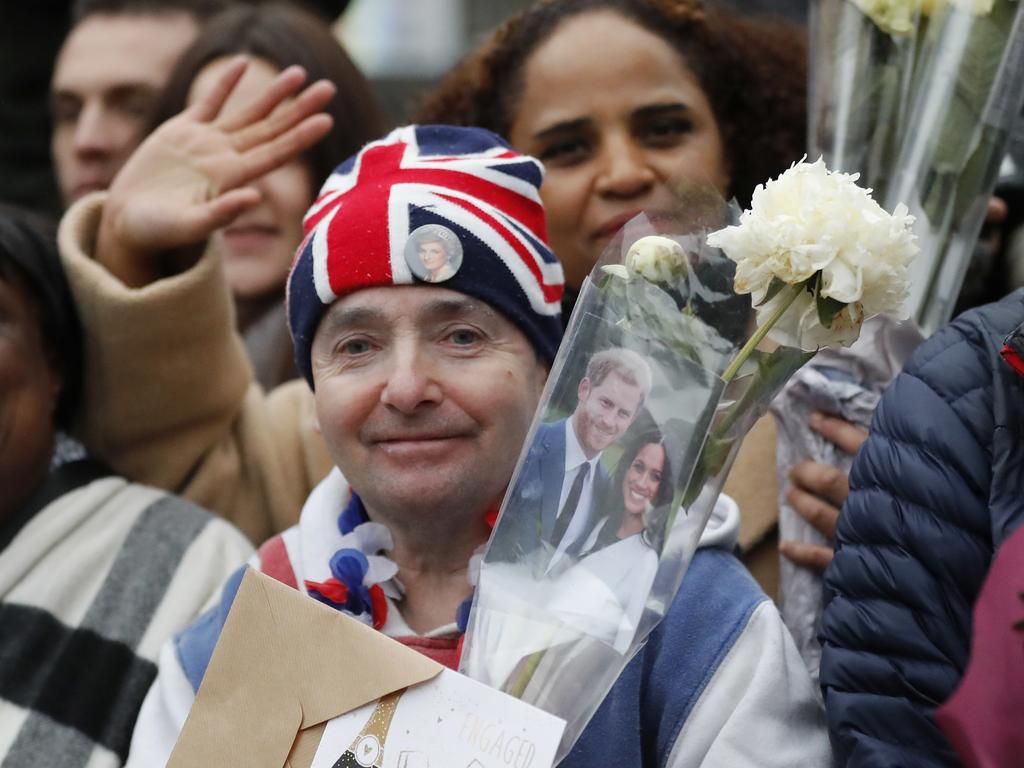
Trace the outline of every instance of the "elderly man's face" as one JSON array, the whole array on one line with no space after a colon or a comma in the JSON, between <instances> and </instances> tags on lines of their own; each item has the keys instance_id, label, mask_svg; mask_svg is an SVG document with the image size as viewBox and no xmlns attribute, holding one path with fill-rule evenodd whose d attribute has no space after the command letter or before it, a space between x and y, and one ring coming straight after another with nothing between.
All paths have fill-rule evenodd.
<instances>
[{"instance_id":1,"label":"elderly man's face","mask_svg":"<svg viewBox=\"0 0 1024 768\"><path fill-rule=\"evenodd\" d=\"M71 31L60 52L55 66L50 95L53 128L51 151L63 200L66 206L91 191L107 188L120 168L142 140L151 112L179 57L198 34L198 25L188 13L171 12L151 14L97 14L87 17Z\"/></svg>"},{"instance_id":2,"label":"elderly man's face","mask_svg":"<svg viewBox=\"0 0 1024 768\"><path fill-rule=\"evenodd\" d=\"M480 514L501 501L541 394L547 371L522 331L482 301L439 287L404 286L360 290L335 302L319 326L311 351L317 413L323 436L336 463L372 513L412 521L425 515L443 514L453 519Z\"/></svg>"},{"instance_id":3,"label":"elderly man's face","mask_svg":"<svg viewBox=\"0 0 1024 768\"><path fill-rule=\"evenodd\" d=\"M37 310L30 294L20 281L0 276L0 524L23 503L42 480L49 464L55 431L54 414L60 389L59 381L47 357Z\"/></svg>"}]
</instances>

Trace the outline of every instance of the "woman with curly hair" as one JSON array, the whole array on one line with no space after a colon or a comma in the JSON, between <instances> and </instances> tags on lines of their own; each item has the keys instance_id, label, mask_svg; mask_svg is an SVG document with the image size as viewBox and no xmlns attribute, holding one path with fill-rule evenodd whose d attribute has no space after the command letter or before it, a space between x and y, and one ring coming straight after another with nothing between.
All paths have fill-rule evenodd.
<instances>
[{"instance_id":1,"label":"woman with curly hair","mask_svg":"<svg viewBox=\"0 0 1024 768\"><path fill-rule=\"evenodd\" d=\"M641 210L668 214L675 208L679 184L708 182L746 206L756 185L781 172L802 155L805 132L806 41L801 27L781 22L749 18L730 10L707 7L699 0L541 0L510 19L454 69L418 110L416 121L479 125L506 137L516 150L539 157L547 168L542 190L552 245L564 265L567 285L577 289L604 248L625 222Z\"/></svg>"}]
</instances>

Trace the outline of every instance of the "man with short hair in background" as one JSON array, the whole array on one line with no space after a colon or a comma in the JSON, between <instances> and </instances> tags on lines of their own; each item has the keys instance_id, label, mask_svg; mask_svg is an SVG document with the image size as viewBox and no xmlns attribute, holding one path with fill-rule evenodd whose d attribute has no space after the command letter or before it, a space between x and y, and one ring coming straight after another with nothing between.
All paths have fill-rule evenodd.
<instances>
[{"instance_id":1,"label":"man with short hair in background","mask_svg":"<svg viewBox=\"0 0 1024 768\"><path fill-rule=\"evenodd\" d=\"M229 6L228 0L79 0L72 9L72 27L58 55L49 92L53 127L51 151L62 201L65 207L90 192L107 188L119 169L144 138L150 114L179 57L197 36L203 21Z\"/></svg>"}]
</instances>

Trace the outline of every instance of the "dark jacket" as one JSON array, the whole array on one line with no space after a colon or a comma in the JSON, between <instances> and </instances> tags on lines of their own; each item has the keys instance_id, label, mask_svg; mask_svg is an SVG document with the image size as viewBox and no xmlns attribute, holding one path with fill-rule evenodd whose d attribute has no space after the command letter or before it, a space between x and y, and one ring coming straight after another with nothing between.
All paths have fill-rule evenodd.
<instances>
[{"instance_id":1,"label":"dark jacket","mask_svg":"<svg viewBox=\"0 0 1024 768\"><path fill-rule=\"evenodd\" d=\"M1018 291L999 302L966 313L922 345L885 394L874 416L871 434L854 463L850 477L851 493L840 517L835 558L825 577L827 606L823 618L821 679L834 749L841 762L851 766L912 766L957 765L954 753L933 719L933 712L956 688L969 657L973 606L997 548L1024 520L1024 378L999 357L1004 338L1024 321L1024 291Z\"/></svg>"}]
</instances>

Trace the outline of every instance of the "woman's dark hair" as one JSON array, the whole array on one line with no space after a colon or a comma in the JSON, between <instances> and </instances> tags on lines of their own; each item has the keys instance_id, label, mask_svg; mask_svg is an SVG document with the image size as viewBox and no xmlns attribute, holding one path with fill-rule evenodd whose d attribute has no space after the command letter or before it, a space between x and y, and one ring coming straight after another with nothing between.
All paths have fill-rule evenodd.
<instances>
[{"instance_id":1,"label":"woman's dark hair","mask_svg":"<svg viewBox=\"0 0 1024 768\"><path fill-rule=\"evenodd\" d=\"M662 432L656 428L649 427L626 434L624 440L623 451L616 468L605 504L607 519L597 543L598 548L614 541L624 515L623 489L625 477L634 461L644 447L651 444L661 445L664 452L664 464L662 470L662 478L655 496L651 503L653 511L646 523L644 537L656 552L660 552L661 545L664 535L664 524L674 496L673 478L669 450Z\"/></svg>"},{"instance_id":2,"label":"woman's dark hair","mask_svg":"<svg viewBox=\"0 0 1024 768\"><path fill-rule=\"evenodd\" d=\"M47 357L61 380L61 391L55 416L57 427L70 428L79 399L82 364L82 342L80 326L72 297L61 263L56 244L56 229L52 222L20 208L0 203L0 279L14 283L29 294L35 308Z\"/></svg>"},{"instance_id":3,"label":"woman's dark hair","mask_svg":"<svg viewBox=\"0 0 1024 768\"><path fill-rule=\"evenodd\" d=\"M324 110L334 118L333 130L304 154L314 182L313 194L337 165L355 153L366 143L381 136L387 130L388 122L368 82L348 56L323 20L312 14L289 5L272 3L255 6L240 6L219 14L206 25L199 36L181 57L155 109L151 129L184 110L193 80L205 66L217 59L244 53L263 60L280 69L299 64L307 71L307 83L325 78L335 84L337 92Z\"/></svg>"},{"instance_id":4,"label":"woman's dark hair","mask_svg":"<svg viewBox=\"0 0 1024 768\"><path fill-rule=\"evenodd\" d=\"M782 172L803 155L806 130L806 35L802 27L783 21L748 17L727 9L707 8L698 0L541 0L502 24L491 37L460 63L423 102L415 114L415 122L435 122L483 126L507 138L524 85L523 74L527 59L569 18L593 11L615 11L662 38L680 53L688 68L695 74L710 103L720 129L731 174L730 193L746 208L756 185Z\"/></svg>"}]
</instances>

